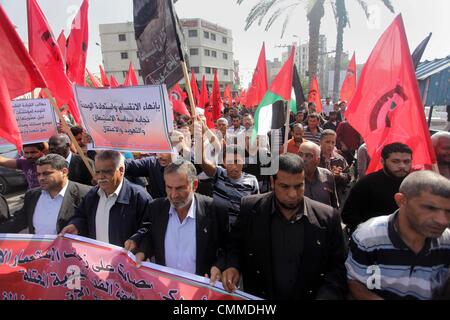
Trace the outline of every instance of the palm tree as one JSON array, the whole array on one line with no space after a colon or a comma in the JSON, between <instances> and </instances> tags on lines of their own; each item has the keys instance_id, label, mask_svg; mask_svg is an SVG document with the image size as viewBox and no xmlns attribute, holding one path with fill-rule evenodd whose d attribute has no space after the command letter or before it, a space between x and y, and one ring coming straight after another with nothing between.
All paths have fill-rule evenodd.
<instances>
[{"instance_id":1,"label":"palm tree","mask_svg":"<svg viewBox=\"0 0 450 320\"><path fill-rule=\"evenodd\" d=\"M334 77L333 96L333 100L337 101L339 94L340 74L342 58L343 48L343 44L344 30L347 25L350 26L345 0L335 0L335 2L331 0L331 3L336 20L337 29L336 52L334 68ZM364 0L356 0L363 9L367 19L370 17L367 2ZM394 14L394 9L392 5L391 0L381 0L385 6Z\"/></svg>"},{"instance_id":2,"label":"palm tree","mask_svg":"<svg viewBox=\"0 0 450 320\"><path fill-rule=\"evenodd\" d=\"M266 25L265 30L269 30L273 23L286 12L286 16L283 24L281 37L283 37L286 28L292 14L299 5L306 3L307 17L309 24L309 54L308 75L316 74L319 51L319 36L321 20L324 15L324 4L325 0L295 0L288 2L285 0L260 0L250 11L246 19L246 23L245 30L248 30L254 22L258 20L258 25L261 25L264 18L268 15L269 11L272 13L269 18ZM237 0L237 4L241 4L244 0ZM312 81L312 75L308 78Z\"/></svg>"},{"instance_id":3,"label":"palm tree","mask_svg":"<svg viewBox=\"0 0 450 320\"><path fill-rule=\"evenodd\" d=\"M312 75L317 74L317 65L319 53L319 40L321 20L325 12L325 0L287 0L260 0L251 10L246 19L246 23L245 30L248 30L256 20L260 26L265 18L271 11L271 14L267 22L265 29L267 31L277 19L285 13L286 15L283 24L281 37L283 37L286 27L292 14L299 5L306 3L307 17L309 24L309 59L308 70L309 80L312 81ZM336 19L337 29L337 36L335 66L334 93L336 97L339 90L339 74L343 49L343 42L344 28L349 24L348 15L345 5L345 0L328 0L331 2ZM366 0L352 0L357 2L363 9L368 19L369 17L369 12ZM390 0L381 0L386 7L392 12L395 12ZM244 0L237 0L237 4L241 4Z\"/></svg>"}]
</instances>

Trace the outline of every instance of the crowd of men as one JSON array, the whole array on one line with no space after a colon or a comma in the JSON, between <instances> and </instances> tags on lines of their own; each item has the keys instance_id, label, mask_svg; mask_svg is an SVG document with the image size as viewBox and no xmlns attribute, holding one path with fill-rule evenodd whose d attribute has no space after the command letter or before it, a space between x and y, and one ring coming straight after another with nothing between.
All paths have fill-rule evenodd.
<instances>
[{"instance_id":1,"label":"crowd of men","mask_svg":"<svg viewBox=\"0 0 450 320\"><path fill-rule=\"evenodd\" d=\"M277 144L268 136L253 136L253 111L235 105L224 108L223 117L215 121L215 128L208 128L205 115L176 117L172 137L173 153L149 155L125 154L115 151L87 151L87 134L81 127L71 127L72 132L85 155L77 155L69 137L63 133L50 137L48 142L23 146L23 157L16 159L0 158L0 165L23 170L30 188L25 195L23 207L7 221L0 224L0 233L15 233L27 228L31 234L76 234L123 247L137 255L137 268L145 260L194 274L209 277L212 284L220 280L227 291L242 290L265 299L435 299L450 298L450 132L440 132L431 137L438 161L439 173L425 170L414 171L412 167L413 151L404 143L391 143L382 149L382 170L364 175L370 160L363 140L345 119L346 101L334 104L327 98L323 112L317 113L314 103L307 104L296 114L292 114L288 140ZM91 175L89 165L95 174Z\"/></svg>"}]
</instances>

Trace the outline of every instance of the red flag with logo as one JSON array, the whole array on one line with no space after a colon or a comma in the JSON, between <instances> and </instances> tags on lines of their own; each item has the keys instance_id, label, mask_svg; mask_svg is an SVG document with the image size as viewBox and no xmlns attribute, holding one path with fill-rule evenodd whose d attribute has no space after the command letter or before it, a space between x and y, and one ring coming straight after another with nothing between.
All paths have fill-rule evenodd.
<instances>
[{"instance_id":1,"label":"red flag with logo","mask_svg":"<svg viewBox=\"0 0 450 320\"><path fill-rule=\"evenodd\" d=\"M61 52L43 13L35 0L27 0L28 22L28 37L30 54L43 76L49 89L56 100L59 107L67 104L70 112L77 123L80 123L80 115L76 105L72 89L72 84L64 71L64 66Z\"/></svg>"},{"instance_id":2,"label":"red flag with logo","mask_svg":"<svg viewBox=\"0 0 450 320\"><path fill-rule=\"evenodd\" d=\"M190 116L190 114L186 105L184 102L187 96L186 94L181 88L177 83L172 89L170 92L170 100L174 109L172 110L180 114Z\"/></svg>"},{"instance_id":3,"label":"red flag with logo","mask_svg":"<svg viewBox=\"0 0 450 320\"><path fill-rule=\"evenodd\" d=\"M138 84L138 79L137 81L136 73L133 67L132 62L130 62L129 69L128 71L123 85L126 86L137 86Z\"/></svg>"},{"instance_id":4,"label":"red flag with logo","mask_svg":"<svg viewBox=\"0 0 450 320\"><path fill-rule=\"evenodd\" d=\"M194 72L192 69L191 81L190 83L193 96L195 104L198 106L199 104L199 100L200 96L199 89L197 83L196 77Z\"/></svg>"},{"instance_id":5,"label":"red flag with logo","mask_svg":"<svg viewBox=\"0 0 450 320\"><path fill-rule=\"evenodd\" d=\"M247 95L246 104L248 106L258 106L264 97L264 96L268 90L267 70L266 63L265 44L263 43L257 64L256 68L255 68L251 84L247 91Z\"/></svg>"},{"instance_id":6,"label":"red flag with logo","mask_svg":"<svg viewBox=\"0 0 450 320\"><path fill-rule=\"evenodd\" d=\"M67 40L66 72L68 77L74 84L85 85L85 72L87 56L89 32L88 25L88 6L89 8L88 0L84 0L77 15L75 17L72 23L72 28L69 36Z\"/></svg>"},{"instance_id":7,"label":"red flag with logo","mask_svg":"<svg viewBox=\"0 0 450 320\"><path fill-rule=\"evenodd\" d=\"M311 83L310 89L308 97L308 102L314 102L316 105L316 112L320 113L321 111L322 113L322 104L320 95L320 91L316 75L314 75L314 77Z\"/></svg>"},{"instance_id":8,"label":"red flag with logo","mask_svg":"<svg viewBox=\"0 0 450 320\"><path fill-rule=\"evenodd\" d=\"M114 76L115 75L111 75L110 78L110 84L111 88L116 88L120 86L118 82Z\"/></svg>"},{"instance_id":9,"label":"red flag with logo","mask_svg":"<svg viewBox=\"0 0 450 320\"><path fill-rule=\"evenodd\" d=\"M356 90L356 65L355 54L353 54L352 58L349 64L345 80L344 81L341 89L340 98L341 101L345 101L350 102Z\"/></svg>"},{"instance_id":10,"label":"red flag with logo","mask_svg":"<svg viewBox=\"0 0 450 320\"><path fill-rule=\"evenodd\" d=\"M202 86L200 94L198 106L204 109L206 105L209 101L208 92L207 88L206 83L205 75L203 75L202 80Z\"/></svg>"},{"instance_id":11,"label":"red flag with logo","mask_svg":"<svg viewBox=\"0 0 450 320\"><path fill-rule=\"evenodd\" d=\"M109 87L110 85L110 83L106 74L102 66L100 65L99 65L101 77L102 85L105 87Z\"/></svg>"},{"instance_id":12,"label":"red flag with logo","mask_svg":"<svg viewBox=\"0 0 450 320\"><path fill-rule=\"evenodd\" d=\"M2 47L0 51L0 112L2 119L0 122L0 136L15 145L19 152L22 148L22 141L20 133L12 107L11 100L37 88L45 88L46 84L40 72L30 56L23 43L1 5L0 6L0 42Z\"/></svg>"},{"instance_id":13,"label":"red flag with logo","mask_svg":"<svg viewBox=\"0 0 450 320\"><path fill-rule=\"evenodd\" d=\"M246 90L242 89L240 95L239 100L241 105L246 106L247 106L246 99Z\"/></svg>"},{"instance_id":14,"label":"red flag with logo","mask_svg":"<svg viewBox=\"0 0 450 320\"><path fill-rule=\"evenodd\" d=\"M220 92L220 88L217 75L217 70L215 70L214 75L214 79L213 88L211 96L211 102L212 108L213 120L215 121L220 118L221 118L222 114L223 104Z\"/></svg>"},{"instance_id":15,"label":"red flag with logo","mask_svg":"<svg viewBox=\"0 0 450 320\"><path fill-rule=\"evenodd\" d=\"M373 172L382 168L381 159L381 151L385 145L396 142L407 144L413 151L412 161L415 168L424 167L429 168L436 161L426 120L413 64L405 32L402 16L398 15L394 21L381 37L373 50L364 67L354 96L346 112L346 117L352 126L359 132L366 142L371 161L366 173Z\"/></svg>"}]
</instances>

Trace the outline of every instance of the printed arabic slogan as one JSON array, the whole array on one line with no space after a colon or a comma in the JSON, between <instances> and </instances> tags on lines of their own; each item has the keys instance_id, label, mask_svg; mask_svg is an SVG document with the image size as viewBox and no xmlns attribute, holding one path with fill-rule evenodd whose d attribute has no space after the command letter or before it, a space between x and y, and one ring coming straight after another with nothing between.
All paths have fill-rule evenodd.
<instances>
[{"instance_id":1,"label":"printed arabic slogan","mask_svg":"<svg viewBox=\"0 0 450 320\"><path fill-rule=\"evenodd\" d=\"M12 106L22 138L23 144L28 144L48 141L49 137L57 133L56 117L52 107L47 99L30 99L28 100L18 100L12 101ZM0 137L0 146L7 145L11 145L11 143Z\"/></svg>"},{"instance_id":2,"label":"printed arabic slogan","mask_svg":"<svg viewBox=\"0 0 450 320\"><path fill-rule=\"evenodd\" d=\"M250 300L259 298L237 291L233 294L229 294L217 283L215 288L208 284L208 279L147 262L144 262L140 268L136 268L134 255L125 251L121 248L78 236L66 235L63 239L55 236L44 236L17 234L0 234L0 300L124 300Z\"/></svg>"},{"instance_id":3,"label":"printed arabic slogan","mask_svg":"<svg viewBox=\"0 0 450 320\"><path fill-rule=\"evenodd\" d=\"M73 86L79 110L84 124L93 141L93 149L112 149L122 151L158 153L171 152L169 134L173 129L173 115L165 85L149 85L123 88L101 89Z\"/></svg>"}]
</instances>

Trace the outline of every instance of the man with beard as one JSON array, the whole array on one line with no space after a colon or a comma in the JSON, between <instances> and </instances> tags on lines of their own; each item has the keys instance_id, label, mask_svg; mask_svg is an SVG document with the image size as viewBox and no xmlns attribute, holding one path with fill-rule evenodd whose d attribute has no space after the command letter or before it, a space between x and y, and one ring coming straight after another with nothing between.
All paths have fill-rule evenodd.
<instances>
[{"instance_id":1,"label":"man with beard","mask_svg":"<svg viewBox=\"0 0 450 320\"><path fill-rule=\"evenodd\" d=\"M339 214L331 207L304 197L304 171L303 160L297 155L287 153L279 157L279 170L271 179L273 192L260 195L249 196L242 199L240 215L230 234L230 240L227 247L227 267L221 276L224 289L230 292L235 290L242 274L244 291L266 299L344 299L346 291L346 276L344 263L347 255Z\"/></svg>"},{"instance_id":2,"label":"man with beard","mask_svg":"<svg viewBox=\"0 0 450 320\"><path fill-rule=\"evenodd\" d=\"M393 143L385 146L382 150L382 159L383 169L368 175L359 180L351 189L342 210L342 219L352 233L359 224L366 221L371 218L392 213L397 209L397 205L394 200L394 196L398 191L403 179L411 172L412 158L412 151L407 145L400 143Z\"/></svg>"},{"instance_id":3,"label":"man with beard","mask_svg":"<svg viewBox=\"0 0 450 320\"><path fill-rule=\"evenodd\" d=\"M297 154L299 153L300 145L307 140L303 139L304 129L303 124L297 123L293 125L293 137L287 141L287 152L290 153ZM284 151L285 146L284 146L280 149L280 153L283 153Z\"/></svg>"},{"instance_id":4,"label":"man with beard","mask_svg":"<svg viewBox=\"0 0 450 320\"><path fill-rule=\"evenodd\" d=\"M443 285L449 272L450 258L450 231L448 227L450 223L450 181L436 173L431 171L418 171L411 174L405 178L394 197L399 209L389 215L374 218L360 225L354 233L350 245L350 252L346 262L348 282L351 293L354 298L368 300L393 299L431 299L434 291Z\"/></svg>"},{"instance_id":5,"label":"man with beard","mask_svg":"<svg viewBox=\"0 0 450 320\"><path fill-rule=\"evenodd\" d=\"M183 159L179 159L165 167L164 175L167 198L156 199L149 207L140 229L125 244L125 249L135 251L138 265L146 258L154 256L157 264L170 267L178 270L202 276L210 276L213 283L220 278L220 271L225 265L225 248L228 235L228 218L226 207L219 206L211 198L195 193L198 186L197 174L194 164Z\"/></svg>"},{"instance_id":6,"label":"man with beard","mask_svg":"<svg viewBox=\"0 0 450 320\"><path fill-rule=\"evenodd\" d=\"M445 132L443 131L435 133L432 137L432 141L434 149L436 153L437 160L440 174L449 179L450 179L450 132Z\"/></svg>"},{"instance_id":7,"label":"man with beard","mask_svg":"<svg viewBox=\"0 0 450 320\"><path fill-rule=\"evenodd\" d=\"M29 190L25 195L23 207L15 213L13 217L3 224L0 225L0 233L17 233L28 227L29 234L48 235L55 235L65 227L73 216L82 199L89 191L91 187L69 181L68 163L62 156L54 154L50 154L40 158L35 162L39 184L39 187Z\"/></svg>"}]
</instances>

